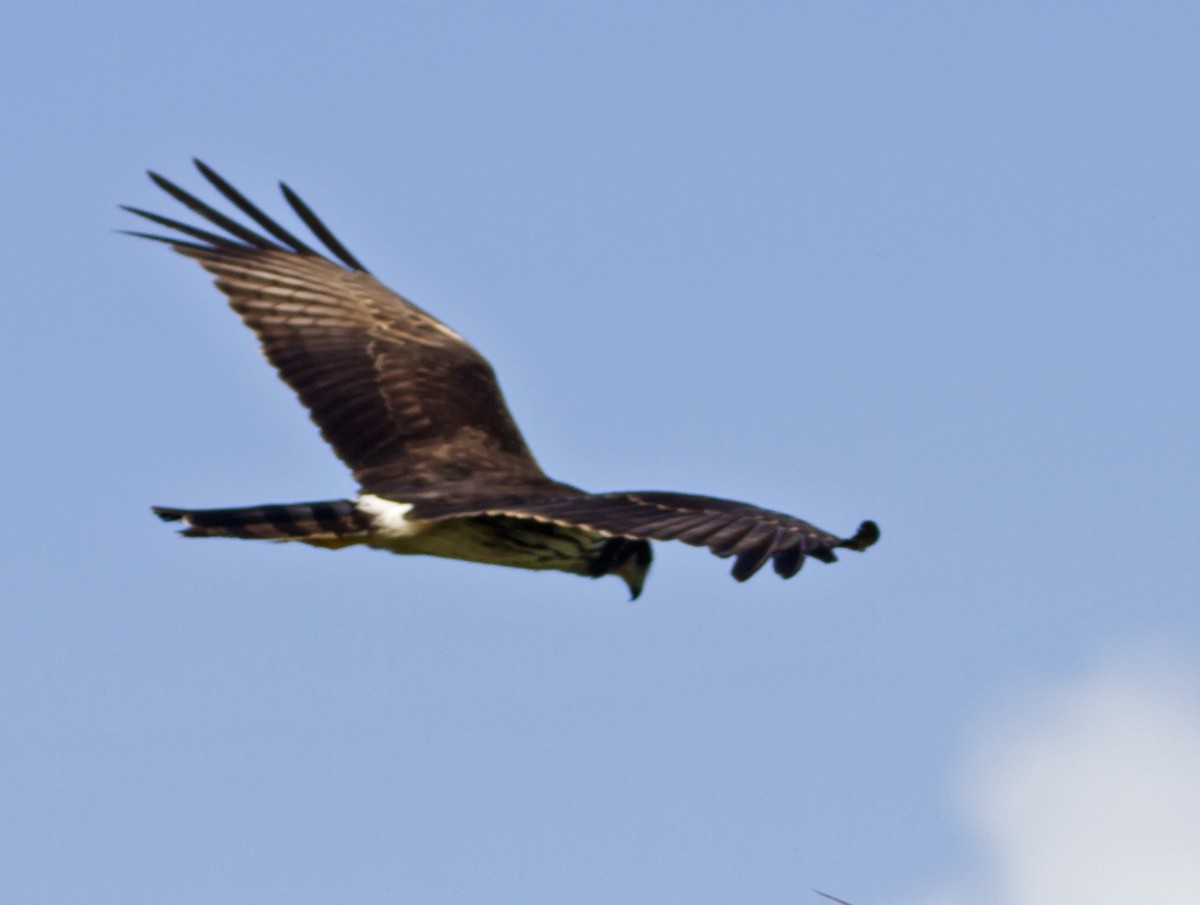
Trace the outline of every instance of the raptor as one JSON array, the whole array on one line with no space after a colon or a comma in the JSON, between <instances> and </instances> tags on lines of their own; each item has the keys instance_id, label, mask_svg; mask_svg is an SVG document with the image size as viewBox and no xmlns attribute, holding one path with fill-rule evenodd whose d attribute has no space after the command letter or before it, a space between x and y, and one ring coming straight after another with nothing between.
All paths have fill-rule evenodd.
<instances>
[{"instance_id":1,"label":"raptor","mask_svg":"<svg viewBox=\"0 0 1200 905\"><path fill-rule=\"evenodd\" d=\"M732 577L745 582L769 561L783 579L796 575L807 557L833 563L836 549L863 550L879 539L878 526L867 520L845 540L792 516L740 502L689 494L658 491L590 493L548 477L535 461L507 407L489 362L457 333L375 279L292 190L280 183L285 200L327 253L322 253L275 221L209 167L197 160L198 171L252 226L225 213L155 173L148 174L156 185L207 223L201 227L129 206L124 209L169 231L167 235L128 230L133 235L164 242L214 275L216 286L261 343L263 353L304 404L326 440L352 472L361 489L353 499L213 509L153 508L162 520L184 523L184 536L294 541L328 549L364 545L402 554L421 554L535 570L555 570L592 577L617 574L637 598L651 562L651 540L679 540L734 559Z\"/></svg>"}]
</instances>

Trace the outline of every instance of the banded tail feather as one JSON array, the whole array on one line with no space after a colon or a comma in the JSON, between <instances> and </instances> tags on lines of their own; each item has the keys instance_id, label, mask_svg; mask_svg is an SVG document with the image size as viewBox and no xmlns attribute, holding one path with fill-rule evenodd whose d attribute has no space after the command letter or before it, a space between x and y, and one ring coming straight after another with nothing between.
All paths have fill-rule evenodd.
<instances>
[{"instance_id":1,"label":"banded tail feather","mask_svg":"<svg viewBox=\"0 0 1200 905\"><path fill-rule=\"evenodd\" d=\"M184 523L187 527L179 533L188 537L222 537L303 542L323 546L338 546L362 538L370 528L370 516L360 511L348 500L285 504L272 504L235 508L189 510L171 507L152 507L155 514L164 521Z\"/></svg>"}]
</instances>

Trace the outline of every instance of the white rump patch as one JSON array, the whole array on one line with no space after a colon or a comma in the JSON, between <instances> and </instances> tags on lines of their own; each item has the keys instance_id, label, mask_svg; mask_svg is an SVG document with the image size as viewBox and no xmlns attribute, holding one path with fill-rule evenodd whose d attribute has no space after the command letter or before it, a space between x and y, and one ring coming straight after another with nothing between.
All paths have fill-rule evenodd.
<instances>
[{"instance_id":1,"label":"white rump patch","mask_svg":"<svg viewBox=\"0 0 1200 905\"><path fill-rule=\"evenodd\" d=\"M410 537L421 533L425 528L425 523L407 519L407 513L413 508L412 504L393 501L371 494L360 494L355 501L356 508L371 517L373 529L383 535L391 537Z\"/></svg>"}]
</instances>

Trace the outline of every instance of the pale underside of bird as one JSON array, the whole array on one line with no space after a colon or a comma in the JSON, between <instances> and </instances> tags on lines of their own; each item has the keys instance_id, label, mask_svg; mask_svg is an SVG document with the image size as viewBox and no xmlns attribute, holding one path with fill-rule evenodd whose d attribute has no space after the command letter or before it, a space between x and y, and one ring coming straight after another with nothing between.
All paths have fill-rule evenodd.
<instances>
[{"instance_id":1,"label":"pale underside of bird","mask_svg":"<svg viewBox=\"0 0 1200 905\"><path fill-rule=\"evenodd\" d=\"M208 223L204 229L129 206L124 209L174 232L169 235L130 233L163 242L208 270L234 310L259 338L263 353L304 404L326 440L352 472L361 489L355 499L217 509L153 508L163 520L184 522L183 535L293 541L333 549L359 544L404 554L421 554L536 570L555 570L587 576L619 575L637 598L651 562L650 540L680 540L735 559L731 574L743 582L769 561L782 578L794 577L808 557L833 563L836 547L861 551L879 539L878 527L868 520L847 540L791 516L732 501L689 494L647 491L592 494L548 478L533 458L508 410L490 364L458 334L373 278L294 192L280 183L285 200L330 255L319 252L278 224L205 164L194 162L205 179L262 232L235 220L153 172L154 183Z\"/></svg>"}]
</instances>

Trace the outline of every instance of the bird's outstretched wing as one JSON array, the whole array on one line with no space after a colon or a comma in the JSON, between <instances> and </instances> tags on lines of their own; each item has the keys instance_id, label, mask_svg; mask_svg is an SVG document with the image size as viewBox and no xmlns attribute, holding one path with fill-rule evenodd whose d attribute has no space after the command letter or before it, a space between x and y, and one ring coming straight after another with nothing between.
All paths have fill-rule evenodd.
<instances>
[{"instance_id":1,"label":"bird's outstretched wing","mask_svg":"<svg viewBox=\"0 0 1200 905\"><path fill-rule=\"evenodd\" d=\"M879 529L873 521L863 522L853 537L844 540L795 517L735 501L677 493L647 491L597 494L568 494L477 503L467 500L426 500L415 503L411 516L425 520L467 516L495 516L533 519L620 537L650 540L679 540L695 546L704 546L720 557L736 557L731 575L739 581L746 581L771 559L775 572L787 579L798 573L807 555L827 563L836 561L835 548L862 551L879 539Z\"/></svg>"},{"instance_id":2,"label":"bird's outstretched wing","mask_svg":"<svg viewBox=\"0 0 1200 905\"><path fill-rule=\"evenodd\" d=\"M470 479L538 483L545 479L509 413L489 362L452 330L374 279L295 193L281 183L281 191L296 214L339 263L324 256L270 218L210 168L196 160L200 173L221 195L267 234L260 234L153 172L149 174L155 184L225 235L132 207L124 209L175 232L171 235L132 233L167 243L211 272L232 307L259 338L266 356L307 407L323 435L365 489L401 484L418 487Z\"/></svg>"}]
</instances>

